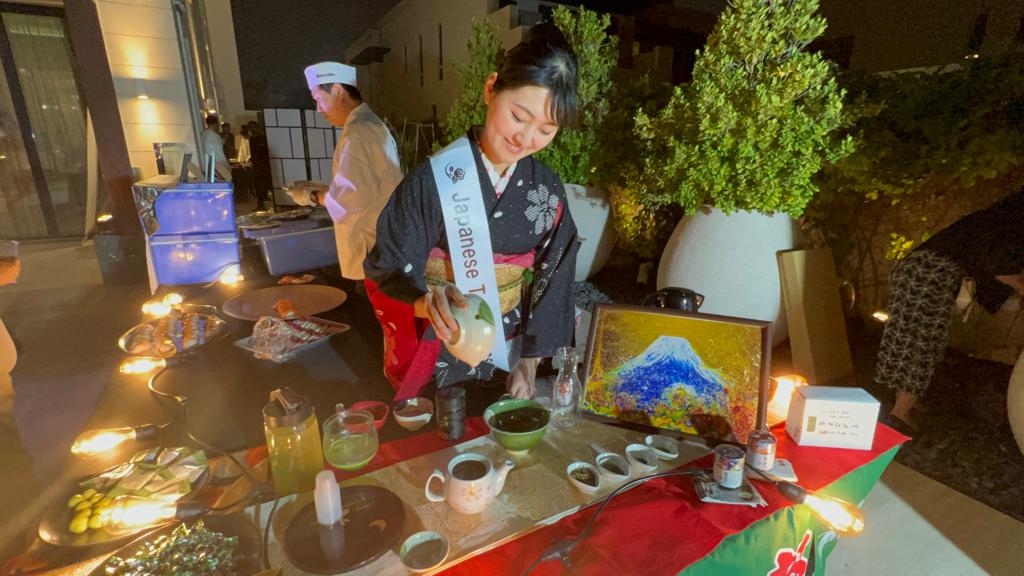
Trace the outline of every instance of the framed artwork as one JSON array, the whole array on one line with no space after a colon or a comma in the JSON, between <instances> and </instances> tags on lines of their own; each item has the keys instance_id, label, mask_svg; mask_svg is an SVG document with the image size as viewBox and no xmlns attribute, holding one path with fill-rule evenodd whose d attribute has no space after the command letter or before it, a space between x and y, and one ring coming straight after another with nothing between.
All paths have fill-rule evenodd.
<instances>
[{"instance_id":1,"label":"framed artwork","mask_svg":"<svg viewBox=\"0 0 1024 576\"><path fill-rule=\"evenodd\" d=\"M583 411L598 417L723 440L746 443L749 433L763 421L766 407L771 344L769 322L646 307L606 304L596 304L591 324L585 364Z\"/></svg>"}]
</instances>

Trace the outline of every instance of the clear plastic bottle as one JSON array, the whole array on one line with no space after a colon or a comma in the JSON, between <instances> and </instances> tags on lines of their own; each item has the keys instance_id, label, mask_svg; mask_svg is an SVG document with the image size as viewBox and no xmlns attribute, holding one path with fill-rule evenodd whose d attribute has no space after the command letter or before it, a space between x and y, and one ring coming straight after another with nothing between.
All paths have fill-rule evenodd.
<instances>
[{"instance_id":1,"label":"clear plastic bottle","mask_svg":"<svg viewBox=\"0 0 1024 576\"><path fill-rule=\"evenodd\" d=\"M552 419L555 425L562 428L575 427L578 417L581 387L577 374L578 355L576 349L572 347L563 347L558 350L555 361L559 367L559 373L553 384L551 401Z\"/></svg>"}]
</instances>

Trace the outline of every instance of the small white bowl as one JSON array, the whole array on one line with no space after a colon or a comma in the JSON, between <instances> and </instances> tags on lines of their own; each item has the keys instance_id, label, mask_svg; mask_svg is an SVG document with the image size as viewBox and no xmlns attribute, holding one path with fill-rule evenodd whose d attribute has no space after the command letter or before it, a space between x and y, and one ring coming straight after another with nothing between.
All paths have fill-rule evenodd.
<instances>
[{"instance_id":1,"label":"small white bowl","mask_svg":"<svg viewBox=\"0 0 1024 576\"><path fill-rule=\"evenodd\" d=\"M601 474L595 466L585 462L576 461L569 464L566 470L566 473L573 485L579 490L585 494L593 494L601 487ZM593 474L596 484L593 485L582 482L573 477L572 473L580 469L588 470Z\"/></svg>"},{"instance_id":2,"label":"small white bowl","mask_svg":"<svg viewBox=\"0 0 1024 576\"><path fill-rule=\"evenodd\" d=\"M659 459L666 460L673 460L679 457L679 450L677 442L671 437L659 435L647 435L644 443L652 449Z\"/></svg>"},{"instance_id":3,"label":"small white bowl","mask_svg":"<svg viewBox=\"0 0 1024 576\"><path fill-rule=\"evenodd\" d=\"M633 468L640 473L648 473L657 469L658 463L658 459L657 455L653 449L645 445L639 444L631 444L626 447L626 457Z\"/></svg>"},{"instance_id":4,"label":"small white bowl","mask_svg":"<svg viewBox=\"0 0 1024 576\"><path fill-rule=\"evenodd\" d=\"M396 422L403 428L409 430L417 430L429 423L432 418L433 412L433 402L427 398L421 397L417 397L406 400L395 402L392 406L392 413ZM414 409L415 415L403 415L399 412L408 412L410 407Z\"/></svg>"},{"instance_id":5,"label":"small white bowl","mask_svg":"<svg viewBox=\"0 0 1024 576\"><path fill-rule=\"evenodd\" d=\"M399 556L404 566L414 573L423 573L434 569L443 564L447 558L450 551L450 545L442 534L432 531L420 531L409 536L400 547ZM430 550L424 549L422 553L424 557L420 558L410 554L418 546L429 546Z\"/></svg>"},{"instance_id":6,"label":"small white bowl","mask_svg":"<svg viewBox=\"0 0 1024 576\"><path fill-rule=\"evenodd\" d=\"M599 454L596 459L597 467L600 473L612 482L619 482L629 478L630 465L626 458L618 454L609 452ZM620 470L624 471L624 474L618 474L606 467L610 465Z\"/></svg>"}]
</instances>

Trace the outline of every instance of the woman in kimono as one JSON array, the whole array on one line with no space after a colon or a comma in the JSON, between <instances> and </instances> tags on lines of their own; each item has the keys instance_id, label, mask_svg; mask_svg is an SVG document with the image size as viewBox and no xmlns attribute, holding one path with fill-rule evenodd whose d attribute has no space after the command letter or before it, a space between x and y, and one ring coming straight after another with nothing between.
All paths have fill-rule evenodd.
<instances>
[{"instance_id":1,"label":"woman in kimono","mask_svg":"<svg viewBox=\"0 0 1024 576\"><path fill-rule=\"evenodd\" d=\"M510 50L482 88L488 110L485 125L472 127L466 135L475 163L492 246L505 340L521 339L520 359L510 358L506 387L516 398L532 397L536 370L541 359L570 344L574 320L572 289L578 240L575 226L568 210L564 186L556 174L531 156L551 143L560 128L574 124L577 111L577 63L562 33L552 25L537 25L521 44ZM452 281L452 266L441 198L430 160L410 172L398 187L377 222L377 243L365 261L367 291L385 335L385 374L399 390L397 398L413 397L434 375L438 387L496 377L496 366L487 360L472 368L440 347L440 340L449 341L459 328L450 307L466 305L463 295Z\"/></svg>"}]
</instances>

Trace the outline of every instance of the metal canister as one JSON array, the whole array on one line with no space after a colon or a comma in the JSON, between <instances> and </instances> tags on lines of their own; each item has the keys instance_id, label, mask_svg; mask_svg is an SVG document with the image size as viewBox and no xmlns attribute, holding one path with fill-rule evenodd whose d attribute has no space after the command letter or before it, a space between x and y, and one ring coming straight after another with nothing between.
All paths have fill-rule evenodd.
<instances>
[{"instance_id":1,"label":"metal canister","mask_svg":"<svg viewBox=\"0 0 1024 576\"><path fill-rule=\"evenodd\" d=\"M765 471L771 471L774 467L776 454L777 442L776 437L767 430L762 429L752 431L748 439L746 459L752 467L758 470Z\"/></svg>"},{"instance_id":2,"label":"metal canister","mask_svg":"<svg viewBox=\"0 0 1024 576\"><path fill-rule=\"evenodd\" d=\"M461 386L448 386L437 390L435 397L436 422L438 434L445 440L459 440L465 435L466 404L466 390Z\"/></svg>"},{"instance_id":3,"label":"metal canister","mask_svg":"<svg viewBox=\"0 0 1024 576\"><path fill-rule=\"evenodd\" d=\"M739 488L743 483L745 459L743 450L735 446L727 444L722 444L714 449L715 459L713 473L714 479L722 488L731 489Z\"/></svg>"}]
</instances>

